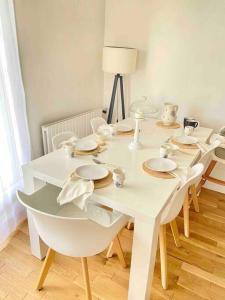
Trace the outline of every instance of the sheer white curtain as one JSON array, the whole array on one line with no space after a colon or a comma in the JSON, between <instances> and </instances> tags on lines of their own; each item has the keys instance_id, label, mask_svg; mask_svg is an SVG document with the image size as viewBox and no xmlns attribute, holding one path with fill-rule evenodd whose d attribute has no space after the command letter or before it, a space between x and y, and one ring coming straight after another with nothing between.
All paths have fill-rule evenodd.
<instances>
[{"instance_id":1,"label":"sheer white curtain","mask_svg":"<svg viewBox=\"0 0 225 300\"><path fill-rule=\"evenodd\" d=\"M15 229L17 225L25 216L25 212L18 202L15 196L15 191L22 187L22 180L21 165L27 162L30 158L30 143L28 130L26 113L25 98L21 75L18 52L14 11L13 0L0 0L0 243L4 241L11 232Z\"/></svg>"}]
</instances>

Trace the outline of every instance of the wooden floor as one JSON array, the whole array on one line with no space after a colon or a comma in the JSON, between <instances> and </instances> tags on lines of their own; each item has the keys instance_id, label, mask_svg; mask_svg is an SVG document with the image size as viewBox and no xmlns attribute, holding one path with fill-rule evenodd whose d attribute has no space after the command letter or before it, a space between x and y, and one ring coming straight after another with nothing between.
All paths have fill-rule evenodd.
<instances>
[{"instance_id":1,"label":"wooden floor","mask_svg":"<svg viewBox=\"0 0 225 300\"><path fill-rule=\"evenodd\" d=\"M180 299L184 300L213 299L220 300L225 299L225 195L207 190L203 190L200 196L200 213L191 212L191 238L187 239L183 236L182 216L178 217L178 223L181 236L182 247L176 249L169 227L167 233L168 244L169 280L169 289L165 292L161 287L159 254L157 254L151 299L156 300L171 299L175 300ZM31 256L29 246L27 224L23 223L8 245L0 253L0 299L24 299L28 300L37 299L49 300L58 299L85 299L84 286L82 277L80 260L58 255L55 262L48 275L45 287L42 291L38 292L33 289L40 270L42 262ZM126 299L128 285L129 269L124 269L120 266L116 257L106 261L105 252L88 260L92 287L93 299L115 300ZM124 230L121 236L122 245L126 255L126 260L130 263L132 240L132 231Z\"/></svg>"}]
</instances>

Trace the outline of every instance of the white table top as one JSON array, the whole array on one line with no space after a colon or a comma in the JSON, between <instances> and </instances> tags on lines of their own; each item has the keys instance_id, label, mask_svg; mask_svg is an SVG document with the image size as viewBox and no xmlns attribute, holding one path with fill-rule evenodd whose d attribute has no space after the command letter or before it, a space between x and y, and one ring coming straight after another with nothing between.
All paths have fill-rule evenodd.
<instances>
[{"instance_id":1,"label":"white table top","mask_svg":"<svg viewBox=\"0 0 225 300\"><path fill-rule=\"evenodd\" d=\"M133 137L131 136L114 136L112 140L108 141L107 150L98 155L98 159L104 162L115 164L121 167L125 170L126 176L125 186L122 188L115 188L113 184L101 189L95 190L94 197L97 201L131 216L147 219L150 217L156 218L166 204L171 195L176 188L178 183L178 179L162 179L150 176L142 168L142 163L146 160L155 157L159 157L159 146L164 143L167 138L181 133L183 129L163 129L156 126L156 120L142 121L140 138L144 146L142 150L133 151L128 149L128 145ZM33 176L49 183L62 187L63 183L68 175L78 166L92 162L93 157L89 156L74 158L66 158L63 150L61 149L32 161L26 165L32 172ZM174 159L178 164L178 166L189 166L193 164L199 156L200 150L187 150L192 155L179 152L178 151ZM204 128L201 127L196 129L194 135L202 142L206 142L212 133L212 129ZM121 122L134 125L134 120L128 119ZM93 135L86 138L94 139Z\"/></svg>"}]
</instances>

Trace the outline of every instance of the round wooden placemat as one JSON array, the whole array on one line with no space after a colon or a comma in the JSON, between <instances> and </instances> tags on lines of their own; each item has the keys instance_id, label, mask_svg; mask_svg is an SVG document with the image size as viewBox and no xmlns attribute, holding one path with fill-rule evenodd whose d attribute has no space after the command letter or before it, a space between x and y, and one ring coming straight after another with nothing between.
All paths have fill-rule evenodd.
<instances>
[{"instance_id":1,"label":"round wooden placemat","mask_svg":"<svg viewBox=\"0 0 225 300\"><path fill-rule=\"evenodd\" d=\"M157 126L162 128L169 129L176 129L181 127L182 126L178 123L175 123L171 125L166 125L161 121L157 121L156 124Z\"/></svg>"},{"instance_id":2,"label":"round wooden placemat","mask_svg":"<svg viewBox=\"0 0 225 300\"><path fill-rule=\"evenodd\" d=\"M75 156L78 155L82 156L89 155L93 155L98 153L100 149L99 145L96 149L89 151L84 151L74 150L74 154Z\"/></svg>"},{"instance_id":3,"label":"round wooden placemat","mask_svg":"<svg viewBox=\"0 0 225 300\"><path fill-rule=\"evenodd\" d=\"M131 130L126 132L121 131L117 131L117 135L133 135L134 133L134 129Z\"/></svg>"},{"instance_id":4,"label":"round wooden placemat","mask_svg":"<svg viewBox=\"0 0 225 300\"><path fill-rule=\"evenodd\" d=\"M148 168L146 164L146 162L144 162L142 166L143 166L143 170L150 175L152 175L152 176L164 179L173 179L176 177L166 172L162 172L154 171Z\"/></svg>"},{"instance_id":5,"label":"round wooden placemat","mask_svg":"<svg viewBox=\"0 0 225 300\"><path fill-rule=\"evenodd\" d=\"M173 139L169 140L174 144L178 146L183 149L199 149L197 145L195 144L189 144L191 145L187 144L182 144L178 142Z\"/></svg>"},{"instance_id":6,"label":"round wooden placemat","mask_svg":"<svg viewBox=\"0 0 225 300\"><path fill-rule=\"evenodd\" d=\"M108 176L104 178L99 180L95 180L94 183L94 187L95 189L99 189L107 186L111 184L113 180L112 179L112 174L113 173L109 172Z\"/></svg>"}]
</instances>

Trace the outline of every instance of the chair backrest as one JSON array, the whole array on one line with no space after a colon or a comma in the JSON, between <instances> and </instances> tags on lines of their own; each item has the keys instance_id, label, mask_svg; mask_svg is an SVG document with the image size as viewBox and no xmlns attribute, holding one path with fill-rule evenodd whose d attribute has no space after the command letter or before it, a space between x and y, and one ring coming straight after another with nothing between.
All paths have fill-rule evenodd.
<instances>
[{"instance_id":1,"label":"chair backrest","mask_svg":"<svg viewBox=\"0 0 225 300\"><path fill-rule=\"evenodd\" d=\"M209 145L208 151L205 152L201 157L198 162L203 164L204 168L203 173L204 174L212 158L212 155L217 147L220 146L221 142L220 140L216 139L215 139L210 146Z\"/></svg>"},{"instance_id":2,"label":"chair backrest","mask_svg":"<svg viewBox=\"0 0 225 300\"><path fill-rule=\"evenodd\" d=\"M212 137L210 141L214 141L214 142L219 140L220 142L220 144L216 147L212 153L212 159L220 163L225 164L225 127L224 127L220 129L219 134L216 134L212 135Z\"/></svg>"},{"instance_id":3,"label":"chair backrest","mask_svg":"<svg viewBox=\"0 0 225 300\"><path fill-rule=\"evenodd\" d=\"M91 121L90 121L93 133L97 133L98 130L100 126L105 125L107 125L107 122L101 117L95 117L97 118L92 118Z\"/></svg>"},{"instance_id":4,"label":"chair backrest","mask_svg":"<svg viewBox=\"0 0 225 300\"><path fill-rule=\"evenodd\" d=\"M67 140L73 137L75 137L75 136L74 132L70 131L67 131L59 133L52 137L52 141L53 151L54 151L60 148L62 142Z\"/></svg>"},{"instance_id":5,"label":"chair backrest","mask_svg":"<svg viewBox=\"0 0 225 300\"><path fill-rule=\"evenodd\" d=\"M161 224L166 224L170 222L177 217L181 209L186 196L187 196L189 187L192 185L201 178L204 168L203 164L199 163L190 168L189 177L173 195L162 213L161 220Z\"/></svg>"},{"instance_id":6,"label":"chair backrest","mask_svg":"<svg viewBox=\"0 0 225 300\"><path fill-rule=\"evenodd\" d=\"M117 212L112 212L104 209L91 200L87 207L87 211L82 211L75 205L71 203L60 206L56 200L59 193L60 189L49 184L31 195L27 195L19 191L17 192L17 196L22 205L24 205L29 211L33 218L37 230L41 238L49 247L62 254L77 257L85 257L94 255L104 250L128 221L128 217Z\"/></svg>"}]
</instances>

